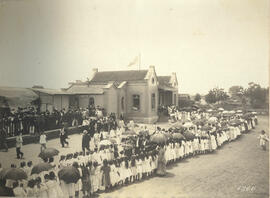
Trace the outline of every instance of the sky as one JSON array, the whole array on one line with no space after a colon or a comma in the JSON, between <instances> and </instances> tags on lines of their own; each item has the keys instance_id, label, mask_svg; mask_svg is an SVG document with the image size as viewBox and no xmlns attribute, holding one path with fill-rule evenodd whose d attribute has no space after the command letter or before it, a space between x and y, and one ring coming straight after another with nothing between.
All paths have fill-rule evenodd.
<instances>
[{"instance_id":1,"label":"sky","mask_svg":"<svg viewBox=\"0 0 270 198\"><path fill-rule=\"evenodd\" d=\"M0 86L32 87L34 85L41 85L47 88L68 88L68 83L77 80L86 80L91 74L93 68L97 68L101 71L139 69L138 64L131 67L126 66L141 53L141 69L148 69L150 65L154 65L157 75L169 75L176 71L179 85L179 92L192 94L199 93L204 94L214 87L218 87L227 89L235 84L247 87L249 82L255 82L264 87L268 86L269 62L269 0L263 0L151 0L116 0L110 1L104 0L0 0Z\"/></svg>"}]
</instances>

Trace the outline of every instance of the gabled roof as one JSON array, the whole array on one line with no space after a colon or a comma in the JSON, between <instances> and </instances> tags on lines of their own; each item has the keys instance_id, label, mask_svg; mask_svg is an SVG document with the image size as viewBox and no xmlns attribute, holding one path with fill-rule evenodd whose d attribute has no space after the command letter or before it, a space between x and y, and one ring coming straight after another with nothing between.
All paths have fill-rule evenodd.
<instances>
[{"instance_id":1,"label":"gabled roof","mask_svg":"<svg viewBox=\"0 0 270 198\"><path fill-rule=\"evenodd\" d=\"M51 95L68 95L70 94L65 91L56 89L41 88L30 88L34 91L35 91Z\"/></svg>"},{"instance_id":2,"label":"gabled roof","mask_svg":"<svg viewBox=\"0 0 270 198\"><path fill-rule=\"evenodd\" d=\"M149 70L128 70L126 71L111 71L101 72L97 72L91 81L92 82L100 82L100 83L104 82L113 81L120 82L120 83L124 81L139 81L144 80L148 71Z\"/></svg>"},{"instance_id":3,"label":"gabled roof","mask_svg":"<svg viewBox=\"0 0 270 198\"><path fill-rule=\"evenodd\" d=\"M156 77L158 78L159 85L161 86L165 86L172 87L170 83L169 84L171 77L172 76L160 76Z\"/></svg>"},{"instance_id":4,"label":"gabled roof","mask_svg":"<svg viewBox=\"0 0 270 198\"><path fill-rule=\"evenodd\" d=\"M73 94L103 94L104 92L103 88L105 87L102 85L97 85L81 86L74 85L70 87L67 91L68 93Z\"/></svg>"}]
</instances>

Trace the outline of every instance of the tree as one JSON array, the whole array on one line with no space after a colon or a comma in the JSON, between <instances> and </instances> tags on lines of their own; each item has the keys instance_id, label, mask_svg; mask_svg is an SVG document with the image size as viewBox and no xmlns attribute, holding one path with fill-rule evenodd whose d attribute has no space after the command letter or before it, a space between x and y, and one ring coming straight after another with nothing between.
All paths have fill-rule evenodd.
<instances>
[{"instance_id":1,"label":"tree","mask_svg":"<svg viewBox=\"0 0 270 198\"><path fill-rule=\"evenodd\" d=\"M214 103L222 101L224 101L229 97L227 93L223 90L225 89L219 88L214 88L212 89L211 89L205 97L206 102L209 103Z\"/></svg>"},{"instance_id":2,"label":"tree","mask_svg":"<svg viewBox=\"0 0 270 198\"><path fill-rule=\"evenodd\" d=\"M253 82L251 82L248 84L249 86L245 91L244 95L249 99L250 103L253 108L258 108L265 107L268 101L267 100L267 96L269 88L262 88L260 85Z\"/></svg>"},{"instance_id":3,"label":"tree","mask_svg":"<svg viewBox=\"0 0 270 198\"><path fill-rule=\"evenodd\" d=\"M213 90L210 90L206 96L205 94L205 101L210 104L213 103L215 103L217 101L216 98L215 94Z\"/></svg>"},{"instance_id":4,"label":"tree","mask_svg":"<svg viewBox=\"0 0 270 198\"><path fill-rule=\"evenodd\" d=\"M201 96L198 92L195 96L194 100L198 102L201 100Z\"/></svg>"},{"instance_id":5,"label":"tree","mask_svg":"<svg viewBox=\"0 0 270 198\"><path fill-rule=\"evenodd\" d=\"M194 103L194 101L189 99L182 99L184 100L180 100L178 101L178 105L180 108L187 107L191 107Z\"/></svg>"},{"instance_id":6,"label":"tree","mask_svg":"<svg viewBox=\"0 0 270 198\"><path fill-rule=\"evenodd\" d=\"M235 85L237 86L233 86L229 88L229 92L232 98L237 98L237 97L241 98L243 96L244 92L244 88L241 86L239 86Z\"/></svg>"}]
</instances>

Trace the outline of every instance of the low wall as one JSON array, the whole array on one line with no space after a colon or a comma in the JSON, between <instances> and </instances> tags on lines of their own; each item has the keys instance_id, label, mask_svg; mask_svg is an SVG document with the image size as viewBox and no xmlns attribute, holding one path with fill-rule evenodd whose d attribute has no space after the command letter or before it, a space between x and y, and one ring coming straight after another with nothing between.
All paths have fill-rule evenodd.
<instances>
[{"instance_id":1,"label":"low wall","mask_svg":"<svg viewBox=\"0 0 270 198\"><path fill-rule=\"evenodd\" d=\"M23 135L23 145L34 143L39 143L39 136L31 135ZM54 129L56 130L45 131L46 137L47 135L47 140L58 138L59 138L59 135L60 129ZM76 127L69 127L67 131L68 131L68 135L77 134L82 132L83 131L85 127L83 126L80 126ZM15 147L16 145L16 137L10 137L8 138L7 139L7 143L9 148ZM0 149L3 149L3 145L0 145Z\"/></svg>"}]
</instances>

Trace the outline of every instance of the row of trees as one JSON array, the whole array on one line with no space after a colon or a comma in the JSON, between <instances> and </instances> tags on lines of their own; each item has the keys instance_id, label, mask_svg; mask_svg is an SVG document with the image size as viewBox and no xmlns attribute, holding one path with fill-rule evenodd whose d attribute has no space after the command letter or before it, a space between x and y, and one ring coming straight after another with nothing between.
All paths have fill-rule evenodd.
<instances>
[{"instance_id":1,"label":"row of trees","mask_svg":"<svg viewBox=\"0 0 270 198\"><path fill-rule=\"evenodd\" d=\"M253 82L251 82L248 84L248 88L244 89L242 86L232 86L229 90L230 93L233 99L234 98L241 100L242 104L246 106L248 102L253 108L257 108L266 107L269 103L269 87L265 88L261 87L260 85Z\"/></svg>"},{"instance_id":2,"label":"row of trees","mask_svg":"<svg viewBox=\"0 0 270 198\"><path fill-rule=\"evenodd\" d=\"M210 90L209 90L208 94L205 95L205 101L209 104L219 103L227 100L230 99L240 102L243 106L250 104L252 108L262 108L267 107L269 98L268 99L269 92L269 88L264 88L260 86L260 85L253 82L248 83L248 88L244 88L241 86L232 86L229 90L229 95L224 89L220 88L214 88ZM194 100L198 102L201 100L201 95L197 93L195 96Z\"/></svg>"}]
</instances>

